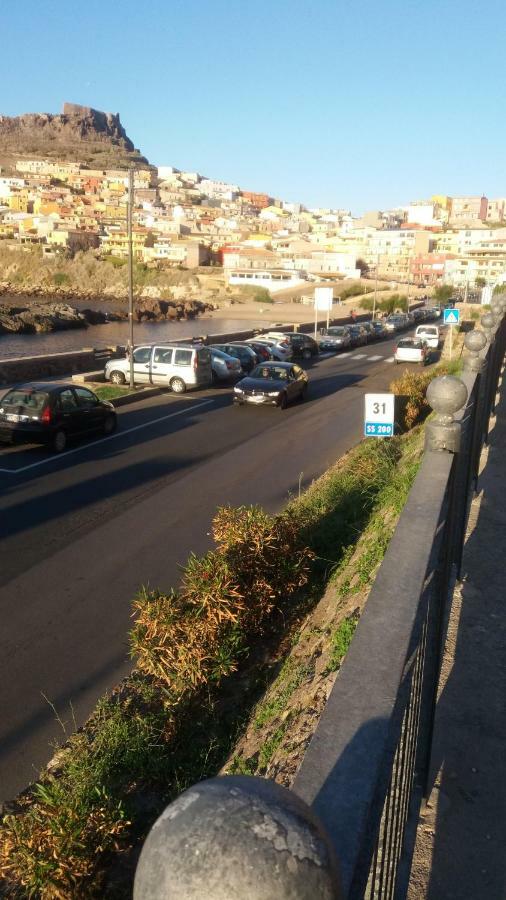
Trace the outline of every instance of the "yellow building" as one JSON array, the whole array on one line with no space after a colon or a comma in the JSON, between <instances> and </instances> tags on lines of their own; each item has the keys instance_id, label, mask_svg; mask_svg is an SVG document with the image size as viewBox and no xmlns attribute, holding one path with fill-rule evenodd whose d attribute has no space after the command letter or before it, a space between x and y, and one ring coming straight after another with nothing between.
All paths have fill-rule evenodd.
<instances>
[{"instance_id":1,"label":"yellow building","mask_svg":"<svg viewBox=\"0 0 506 900\"><path fill-rule=\"evenodd\" d=\"M8 206L11 211L28 213L30 204L28 200L26 195L23 195L22 192L10 195L7 199Z\"/></svg>"},{"instance_id":2,"label":"yellow building","mask_svg":"<svg viewBox=\"0 0 506 900\"><path fill-rule=\"evenodd\" d=\"M434 203L439 205L442 209L449 211L451 206L451 197L444 195L434 195L429 199Z\"/></svg>"}]
</instances>

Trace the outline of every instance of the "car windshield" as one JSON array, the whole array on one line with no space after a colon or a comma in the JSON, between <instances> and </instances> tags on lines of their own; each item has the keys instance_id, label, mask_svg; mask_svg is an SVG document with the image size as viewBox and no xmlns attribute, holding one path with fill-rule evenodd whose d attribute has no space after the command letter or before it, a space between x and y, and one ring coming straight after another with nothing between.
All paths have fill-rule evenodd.
<instances>
[{"instance_id":1,"label":"car windshield","mask_svg":"<svg viewBox=\"0 0 506 900\"><path fill-rule=\"evenodd\" d=\"M422 349L423 344L420 340L403 339L405 340L400 340L398 344L398 348Z\"/></svg>"},{"instance_id":2,"label":"car windshield","mask_svg":"<svg viewBox=\"0 0 506 900\"><path fill-rule=\"evenodd\" d=\"M1 401L1 406L21 407L30 409L36 411L41 411L47 402L49 397L48 393L40 391L27 389L14 389L7 393Z\"/></svg>"},{"instance_id":3,"label":"car windshield","mask_svg":"<svg viewBox=\"0 0 506 900\"><path fill-rule=\"evenodd\" d=\"M327 330L327 334L331 336L340 336L338 337L345 336L347 333L347 329L343 327L332 327Z\"/></svg>"},{"instance_id":4,"label":"car windshield","mask_svg":"<svg viewBox=\"0 0 506 900\"><path fill-rule=\"evenodd\" d=\"M287 380L288 373L285 368L276 366L265 366L259 365L251 372L251 377L260 379L281 380Z\"/></svg>"}]
</instances>

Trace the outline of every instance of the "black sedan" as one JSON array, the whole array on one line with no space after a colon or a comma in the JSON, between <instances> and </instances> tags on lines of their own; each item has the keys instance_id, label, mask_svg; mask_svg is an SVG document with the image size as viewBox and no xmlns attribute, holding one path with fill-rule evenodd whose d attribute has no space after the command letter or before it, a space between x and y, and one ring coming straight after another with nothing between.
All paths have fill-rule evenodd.
<instances>
[{"instance_id":1,"label":"black sedan","mask_svg":"<svg viewBox=\"0 0 506 900\"><path fill-rule=\"evenodd\" d=\"M57 452L64 451L69 439L98 431L108 435L116 429L117 421L115 409L110 402L101 400L88 388L62 383L30 383L17 386L7 391L0 400L0 441L13 444L22 443L40 443L49 445Z\"/></svg>"},{"instance_id":2,"label":"black sedan","mask_svg":"<svg viewBox=\"0 0 506 900\"><path fill-rule=\"evenodd\" d=\"M304 370L298 366L285 362L261 363L251 372L249 376L241 380L234 388L234 402L239 405L247 403L255 405L271 405L284 409L290 401L297 399L304 399L308 383L308 377Z\"/></svg>"}]
</instances>

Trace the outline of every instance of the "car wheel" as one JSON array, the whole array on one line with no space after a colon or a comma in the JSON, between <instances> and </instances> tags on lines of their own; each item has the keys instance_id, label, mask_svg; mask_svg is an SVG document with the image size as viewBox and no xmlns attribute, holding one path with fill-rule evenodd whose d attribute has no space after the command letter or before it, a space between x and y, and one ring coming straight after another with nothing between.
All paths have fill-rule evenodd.
<instances>
[{"instance_id":1,"label":"car wheel","mask_svg":"<svg viewBox=\"0 0 506 900\"><path fill-rule=\"evenodd\" d=\"M280 399L279 404L279 408L283 410L286 409L287 405L288 402L286 393L283 393Z\"/></svg>"},{"instance_id":2,"label":"car wheel","mask_svg":"<svg viewBox=\"0 0 506 900\"><path fill-rule=\"evenodd\" d=\"M299 396L300 401L303 402L306 400L307 390L307 389L305 386L300 393Z\"/></svg>"},{"instance_id":3,"label":"car wheel","mask_svg":"<svg viewBox=\"0 0 506 900\"><path fill-rule=\"evenodd\" d=\"M116 429L117 425L117 419L115 415L108 415L104 421L103 427L103 431L105 435L109 435L113 433Z\"/></svg>"},{"instance_id":4,"label":"car wheel","mask_svg":"<svg viewBox=\"0 0 506 900\"><path fill-rule=\"evenodd\" d=\"M212 372L212 384L215 385L218 383L218 377L215 371L213 369Z\"/></svg>"},{"instance_id":5,"label":"car wheel","mask_svg":"<svg viewBox=\"0 0 506 900\"><path fill-rule=\"evenodd\" d=\"M110 373L110 381L115 384L119 384L122 385L126 383L126 379L124 373L120 371L115 370Z\"/></svg>"},{"instance_id":6,"label":"car wheel","mask_svg":"<svg viewBox=\"0 0 506 900\"><path fill-rule=\"evenodd\" d=\"M302 354L303 359L307 360L311 358L311 350L308 348L304 348Z\"/></svg>"},{"instance_id":7,"label":"car wheel","mask_svg":"<svg viewBox=\"0 0 506 900\"><path fill-rule=\"evenodd\" d=\"M183 394L186 390L186 385L182 378L176 377L170 381L170 387L174 393Z\"/></svg>"},{"instance_id":8,"label":"car wheel","mask_svg":"<svg viewBox=\"0 0 506 900\"><path fill-rule=\"evenodd\" d=\"M54 433L52 440L52 444L53 450L57 453L62 453L65 449L67 445L67 437L65 431L59 429Z\"/></svg>"}]
</instances>

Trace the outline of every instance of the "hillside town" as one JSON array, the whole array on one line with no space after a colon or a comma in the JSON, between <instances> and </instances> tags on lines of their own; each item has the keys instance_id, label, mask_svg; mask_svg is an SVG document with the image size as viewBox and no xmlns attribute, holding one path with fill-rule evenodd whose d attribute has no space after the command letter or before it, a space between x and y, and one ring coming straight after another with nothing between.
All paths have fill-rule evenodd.
<instances>
[{"instance_id":1,"label":"hillside town","mask_svg":"<svg viewBox=\"0 0 506 900\"><path fill-rule=\"evenodd\" d=\"M310 208L171 166L136 167L134 175L133 225L133 251L137 260L152 268L222 266L227 284L260 286L273 293L327 277L355 278L361 275L428 288L443 283L465 290L496 283L506 271L506 198L432 196L395 209L370 211L358 218L346 209ZM78 162L22 158L0 172L0 239L3 246L16 250L39 245L44 258L93 249L103 258L122 259L129 253L126 221L128 173L125 169L91 169Z\"/></svg>"}]
</instances>

